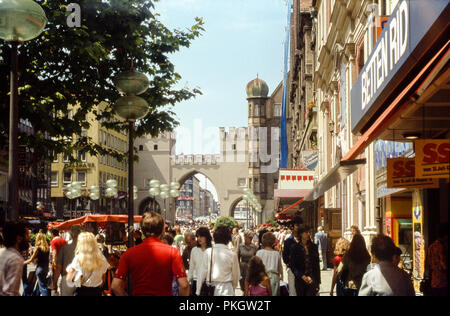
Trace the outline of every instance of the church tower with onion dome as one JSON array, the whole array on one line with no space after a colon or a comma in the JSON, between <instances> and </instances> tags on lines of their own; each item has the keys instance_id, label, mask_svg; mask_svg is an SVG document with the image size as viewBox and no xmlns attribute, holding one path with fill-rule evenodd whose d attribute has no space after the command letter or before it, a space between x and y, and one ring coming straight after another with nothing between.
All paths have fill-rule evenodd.
<instances>
[{"instance_id":1,"label":"church tower with onion dome","mask_svg":"<svg viewBox=\"0 0 450 316\"><path fill-rule=\"evenodd\" d=\"M262 206L259 222L263 223L272 216L274 209L274 188L275 184L278 180L279 158L279 144L282 89L282 81L278 86L269 96L269 85L257 75L257 77L249 82L246 87L247 100L248 104L248 156L249 163L248 186L253 192L260 202Z\"/></svg>"}]
</instances>

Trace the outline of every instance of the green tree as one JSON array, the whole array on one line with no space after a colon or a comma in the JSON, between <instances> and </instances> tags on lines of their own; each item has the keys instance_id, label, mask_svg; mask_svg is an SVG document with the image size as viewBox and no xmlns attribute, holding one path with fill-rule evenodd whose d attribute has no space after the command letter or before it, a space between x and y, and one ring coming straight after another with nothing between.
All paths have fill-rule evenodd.
<instances>
[{"instance_id":1,"label":"green tree","mask_svg":"<svg viewBox=\"0 0 450 316\"><path fill-rule=\"evenodd\" d=\"M87 113L93 113L104 127L119 131L127 128L127 123L113 120L115 114L112 105L120 96L113 84L112 80L118 73L129 70L132 64L139 71L148 75L150 80L150 87L141 97L145 98L150 106L150 112L136 125L135 138L147 134L155 136L162 132L172 130L178 123L174 117L173 106L181 101L190 99L201 93L197 88L175 88L181 78L168 56L186 47L204 31L202 19L196 18L191 28L186 30L171 30L162 24L154 10L153 2L148 0L76 0L81 7L81 27L68 27L67 18L71 12L66 12L67 5L73 0L34 0L42 6L49 21L43 33L36 39L26 42L19 46L19 116L33 125L34 132L31 136L20 134L19 143L34 149L36 159L53 159L53 153L72 154L77 150L95 155L110 154L120 160L127 156L114 150L104 148L96 144L88 136L82 136L83 129L88 129L90 124L86 119ZM8 130L10 46L0 40L0 109L3 114L0 118L0 148L5 148ZM81 105L72 118L69 115L69 105ZM99 111L97 106L102 100L110 104L104 111ZM76 142L71 138L76 135Z\"/></svg>"},{"instance_id":2,"label":"green tree","mask_svg":"<svg viewBox=\"0 0 450 316\"><path fill-rule=\"evenodd\" d=\"M228 226L230 229L231 230L234 228L238 228L238 224L234 218L232 217L226 216L222 216L224 217L221 217L216 220L214 228L216 229L217 227L222 226Z\"/></svg>"}]
</instances>

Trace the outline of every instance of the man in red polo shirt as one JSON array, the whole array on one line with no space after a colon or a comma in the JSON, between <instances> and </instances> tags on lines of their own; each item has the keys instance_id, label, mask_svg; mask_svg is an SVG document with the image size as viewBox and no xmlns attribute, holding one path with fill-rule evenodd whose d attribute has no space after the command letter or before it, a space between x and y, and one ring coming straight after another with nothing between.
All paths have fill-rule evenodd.
<instances>
[{"instance_id":1,"label":"man in red polo shirt","mask_svg":"<svg viewBox=\"0 0 450 316\"><path fill-rule=\"evenodd\" d=\"M132 296L172 296L172 285L173 277L177 278L180 296L189 296L189 285L181 256L177 248L161 243L160 238L165 232L164 227L164 221L161 215L153 212L143 214L141 227L146 239L139 245L129 249L123 254L120 260L119 265L114 277L111 287L116 296L125 296L129 294L126 292L127 278L129 274L131 278L132 290Z\"/></svg>"}]
</instances>

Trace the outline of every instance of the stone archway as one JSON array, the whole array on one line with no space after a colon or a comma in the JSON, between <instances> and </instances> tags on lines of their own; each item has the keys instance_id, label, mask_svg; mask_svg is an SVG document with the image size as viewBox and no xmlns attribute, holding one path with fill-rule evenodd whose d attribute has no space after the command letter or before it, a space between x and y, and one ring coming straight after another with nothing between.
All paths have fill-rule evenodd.
<instances>
[{"instance_id":1,"label":"stone archway","mask_svg":"<svg viewBox=\"0 0 450 316\"><path fill-rule=\"evenodd\" d=\"M209 215L213 212L213 204L209 204L210 210L209 214L202 213L205 210L200 207L205 205L199 205L200 199L200 192L199 188L204 189L203 182L198 176L197 179L188 184L188 188L192 189L194 191L189 194L187 199L182 197L178 199L181 200L181 204L178 205L183 213L184 211L186 215L198 216ZM197 175L201 175L207 179L214 189L215 190L211 190L211 186L207 185L207 190L210 191L213 196L214 201L219 203L220 199L219 193L217 191L216 186L214 182L208 175L203 172L194 169L189 171L184 174L179 178L175 178L177 182L179 182L182 189L186 182ZM179 210L175 208L175 217ZM214 191L217 195L217 200L215 197ZM191 212L187 212L188 209Z\"/></svg>"},{"instance_id":2,"label":"stone archway","mask_svg":"<svg viewBox=\"0 0 450 316\"><path fill-rule=\"evenodd\" d=\"M228 212L229 216L234 217L234 211L239 203L244 200L242 199L244 198L240 197L236 199L231 203L230 208Z\"/></svg>"},{"instance_id":3,"label":"stone archway","mask_svg":"<svg viewBox=\"0 0 450 316\"><path fill-rule=\"evenodd\" d=\"M226 162L206 163L183 163L184 158L176 158L171 162L172 174L172 179L173 179L181 183L194 174L199 173L207 177L213 184L217 193L219 208L219 216L230 216L232 212L232 208L231 207L237 200L242 198L242 189L246 184L246 180L248 172L248 163L244 162L234 162L230 163Z\"/></svg>"}]
</instances>

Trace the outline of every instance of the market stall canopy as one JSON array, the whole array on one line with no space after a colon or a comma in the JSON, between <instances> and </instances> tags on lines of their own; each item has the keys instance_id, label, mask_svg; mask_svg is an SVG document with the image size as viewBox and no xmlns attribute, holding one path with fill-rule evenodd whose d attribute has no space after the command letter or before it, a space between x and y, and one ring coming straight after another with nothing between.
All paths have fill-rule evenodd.
<instances>
[{"instance_id":1,"label":"market stall canopy","mask_svg":"<svg viewBox=\"0 0 450 316\"><path fill-rule=\"evenodd\" d=\"M362 159L345 161L341 161L333 168L328 172L326 176L321 179L304 199L306 201L313 201L317 199L327 191L331 188L344 180L348 176L354 172L362 165L366 164L366 158Z\"/></svg>"},{"instance_id":2,"label":"market stall canopy","mask_svg":"<svg viewBox=\"0 0 450 316\"><path fill-rule=\"evenodd\" d=\"M47 225L48 229L53 229L55 228L61 231L69 230L71 226L76 225L82 225L86 223L91 222L104 223L109 222L128 223L128 215L89 215L74 219L63 222L52 222ZM134 216L134 223L140 223L142 219L142 216Z\"/></svg>"}]
</instances>

